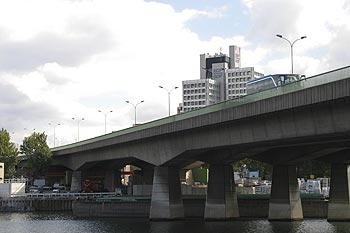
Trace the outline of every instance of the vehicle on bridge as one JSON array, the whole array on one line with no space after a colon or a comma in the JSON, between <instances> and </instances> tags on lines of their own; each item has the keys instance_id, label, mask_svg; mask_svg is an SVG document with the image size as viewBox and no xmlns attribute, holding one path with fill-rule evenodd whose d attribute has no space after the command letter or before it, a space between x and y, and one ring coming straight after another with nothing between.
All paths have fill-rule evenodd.
<instances>
[{"instance_id":1,"label":"vehicle on bridge","mask_svg":"<svg viewBox=\"0 0 350 233\"><path fill-rule=\"evenodd\" d=\"M275 74L273 75L269 75L247 82L246 91L247 91L247 95L252 94L254 94L263 91L277 87L285 85L302 80L305 76L306 75L294 74Z\"/></svg>"}]
</instances>

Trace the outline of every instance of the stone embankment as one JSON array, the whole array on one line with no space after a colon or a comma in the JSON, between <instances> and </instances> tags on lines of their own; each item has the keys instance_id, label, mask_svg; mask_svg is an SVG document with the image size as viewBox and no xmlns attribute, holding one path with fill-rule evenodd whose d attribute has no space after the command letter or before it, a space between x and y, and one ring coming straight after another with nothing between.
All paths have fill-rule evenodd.
<instances>
[{"instance_id":1,"label":"stone embankment","mask_svg":"<svg viewBox=\"0 0 350 233\"><path fill-rule=\"evenodd\" d=\"M117 197L113 196L101 197L92 197L86 198L72 196L66 197L59 197L52 196L48 197L21 197L0 199L0 212L17 212L40 211L73 211L73 214L79 217L142 217L149 218L150 206L151 201L149 196L143 196L135 197L127 196ZM238 197L238 201L240 217L259 218L268 218L269 200L268 195L243 195ZM328 201L321 198L302 198L302 205L304 218L327 218L328 208ZM205 206L205 196L185 196L183 199L185 217L192 218L203 218Z\"/></svg>"}]
</instances>

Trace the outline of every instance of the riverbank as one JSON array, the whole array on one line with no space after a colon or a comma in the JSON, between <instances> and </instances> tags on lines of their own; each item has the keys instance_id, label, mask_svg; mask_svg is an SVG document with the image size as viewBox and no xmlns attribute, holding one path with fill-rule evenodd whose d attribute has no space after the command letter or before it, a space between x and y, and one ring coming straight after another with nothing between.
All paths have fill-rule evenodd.
<instances>
[{"instance_id":1,"label":"riverbank","mask_svg":"<svg viewBox=\"0 0 350 233\"><path fill-rule=\"evenodd\" d=\"M145 197L139 198L138 197L122 200L119 198L107 198L97 199L93 201L91 200L80 200L72 202L72 210L74 215L80 217L142 217L149 218L151 200ZM240 217L257 218L267 218L269 209L269 195L243 195L238 197L238 204ZM302 198L302 205L304 218L327 218L328 210L328 201L321 198ZM204 218L205 202L205 196L186 196L183 198L184 214L186 218Z\"/></svg>"},{"instance_id":2,"label":"riverbank","mask_svg":"<svg viewBox=\"0 0 350 233\"><path fill-rule=\"evenodd\" d=\"M10 198L1 200L0 212L19 212L42 211L72 211L75 216L80 217L134 217L149 218L151 200L149 196L143 196L133 197L129 196L115 197L110 197L82 198L76 198L72 197L68 198ZM242 195L238 197L238 204L240 217L257 218L267 218L269 207L269 195ZM303 212L304 218L327 218L328 208L328 201L322 198L316 197L303 197L302 202ZM186 218L204 218L205 196L183 196L184 213Z\"/></svg>"}]
</instances>

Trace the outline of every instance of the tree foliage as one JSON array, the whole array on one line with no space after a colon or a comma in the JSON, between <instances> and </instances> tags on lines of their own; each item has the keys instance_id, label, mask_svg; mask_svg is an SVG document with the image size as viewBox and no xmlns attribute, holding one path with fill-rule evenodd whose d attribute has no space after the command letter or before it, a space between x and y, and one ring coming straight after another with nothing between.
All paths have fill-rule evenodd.
<instances>
[{"instance_id":1,"label":"tree foliage","mask_svg":"<svg viewBox=\"0 0 350 233\"><path fill-rule=\"evenodd\" d=\"M307 179L311 177L309 176L314 174L315 178L320 177L330 177L331 169L331 164L323 161L315 160L307 160L297 165L297 176L303 178Z\"/></svg>"},{"instance_id":2,"label":"tree foliage","mask_svg":"<svg viewBox=\"0 0 350 233\"><path fill-rule=\"evenodd\" d=\"M46 142L47 136L45 133L38 133L34 132L33 134L28 137L24 138L21 148L22 153L27 157L24 167L27 171L31 175L33 179L42 176L45 172L49 166L52 154L50 149Z\"/></svg>"},{"instance_id":3,"label":"tree foliage","mask_svg":"<svg viewBox=\"0 0 350 233\"><path fill-rule=\"evenodd\" d=\"M2 128L0 131L0 162L4 162L5 171L4 169L5 177L6 178L10 178L14 176L16 169L17 168L15 168L18 163L18 156L19 152L15 144L11 142L10 141L10 136L8 132L4 129Z\"/></svg>"},{"instance_id":4,"label":"tree foliage","mask_svg":"<svg viewBox=\"0 0 350 233\"><path fill-rule=\"evenodd\" d=\"M247 158L244 159L237 162L233 164L233 170L242 174L246 171L244 170L253 171L259 170L259 176L263 179L269 179L269 181L272 177L272 170L273 166L269 164L265 163L255 160Z\"/></svg>"},{"instance_id":5,"label":"tree foliage","mask_svg":"<svg viewBox=\"0 0 350 233\"><path fill-rule=\"evenodd\" d=\"M302 178L309 179L311 174L317 177L330 177L331 167L330 163L325 162L317 160L307 160L295 166L297 167L297 177ZM242 174L247 170L249 171L258 170L261 178L270 180L272 177L273 165L246 158L237 162L233 164L233 170L239 172Z\"/></svg>"}]
</instances>

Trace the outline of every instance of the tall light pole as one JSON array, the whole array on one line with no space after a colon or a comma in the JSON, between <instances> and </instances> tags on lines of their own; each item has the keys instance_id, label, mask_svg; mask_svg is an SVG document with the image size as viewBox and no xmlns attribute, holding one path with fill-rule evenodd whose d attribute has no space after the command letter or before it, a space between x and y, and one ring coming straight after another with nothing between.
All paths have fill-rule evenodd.
<instances>
[{"instance_id":1,"label":"tall light pole","mask_svg":"<svg viewBox=\"0 0 350 233\"><path fill-rule=\"evenodd\" d=\"M168 112L170 117L170 93L174 90L178 88L176 85L174 88L170 89L170 90L162 86L159 86L159 88L164 89L168 94Z\"/></svg>"},{"instance_id":2,"label":"tall light pole","mask_svg":"<svg viewBox=\"0 0 350 233\"><path fill-rule=\"evenodd\" d=\"M106 119L108 114L114 112L112 110L105 112L104 112L100 110L97 111L103 114L104 114L105 120L105 135L106 133Z\"/></svg>"},{"instance_id":3,"label":"tall light pole","mask_svg":"<svg viewBox=\"0 0 350 233\"><path fill-rule=\"evenodd\" d=\"M62 124L58 123L56 124L48 123L50 126L53 126L54 133L53 137L54 135L54 142L53 140L54 144L54 148L55 146L55 142L56 138L55 133L55 128L60 125Z\"/></svg>"},{"instance_id":4,"label":"tall light pole","mask_svg":"<svg viewBox=\"0 0 350 233\"><path fill-rule=\"evenodd\" d=\"M134 108L134 126L136 126L137 122L137 106L145 101L142 101L144 100L141 101L136 104L133 103L129 101L127 101L125 102L131 104Z\"/></svg>"},{"instance_id":5,"label":"tall light pole","mask_svg":"<svg viewBox=\"0 0 350 233\"><path fill-rule=\"evenodd\" d=\"M293 75L293 46L295 43L296 42L303 39L308 38L305 36L303 36L297 39L292 42L286 38L281 35L282 34L277 34L276 36L287 41L290 45L291 49L291 70Z\"/></svg>"},{"instance_id":6,"label":"tall light pole","mask_svg":"<svg viewBox=\"0 0 350 233\"><path fill-rule=\"evenodd\" d=\"M77 128L78 126L77 135L77 140L79 143L79 126L81 121L86 120L83 118L79 119L72 117L73 122L74 121L77 121Z\"/></svg>"}]
</instances>

